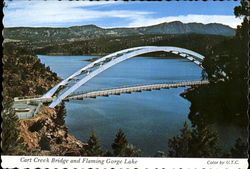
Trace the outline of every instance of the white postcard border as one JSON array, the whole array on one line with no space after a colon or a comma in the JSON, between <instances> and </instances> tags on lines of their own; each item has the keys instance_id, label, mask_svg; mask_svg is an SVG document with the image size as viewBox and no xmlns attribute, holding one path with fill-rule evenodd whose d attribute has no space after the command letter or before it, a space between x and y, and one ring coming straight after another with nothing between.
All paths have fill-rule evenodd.
<instances>
[{"instance_id":1,"label":"white postcard border","mask_svg":"<svg viewBox=\"0 0 250 169\"><path fill-rule=\"evenodd\" d=\"M145 157L147 158L115 157L92 157L62 156L1 156L2 160L1 166L4 168L16 168L20 169L25 168L52 168L65 168L69 169L80 168L87 169L91 168L102 169L112 169L110 168L119 169L160 169L158 168L165 169L226 169L248 169L248 159L237 158L174 158L153 158Z\"/></svg>"}]
</instances>

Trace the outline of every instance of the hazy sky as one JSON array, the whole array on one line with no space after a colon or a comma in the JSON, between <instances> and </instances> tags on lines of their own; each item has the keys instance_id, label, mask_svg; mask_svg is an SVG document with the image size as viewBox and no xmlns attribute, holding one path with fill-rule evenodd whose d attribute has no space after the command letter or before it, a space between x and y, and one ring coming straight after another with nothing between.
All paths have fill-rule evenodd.
<instances>
[{"instance_id":1,"label":"hazy sky","mask_svg":"<svg viewBox=\"0 0 250 169\"><path fill-rule=\"evenodd\" d=\"M178 21L176 20L186 23L192 22L207 23L221 23L236 28L236 25L241 24L241 19L236 18L233 14L233 8L240 3L237 1L216 1L204 2L202 1L194 2L187 1L179 2L174 1L166 2L109 2L102 1L100 2L72 1L51 1L33 0L29 1L19 0L14 0L12 1L5 1L7 5L4 9L4 17L3 22L5 27L23 26L40 27L66 27L79 25L94 24L101 27L133 27L153 25L165 22Z\"/></svg>"}]
</instances>

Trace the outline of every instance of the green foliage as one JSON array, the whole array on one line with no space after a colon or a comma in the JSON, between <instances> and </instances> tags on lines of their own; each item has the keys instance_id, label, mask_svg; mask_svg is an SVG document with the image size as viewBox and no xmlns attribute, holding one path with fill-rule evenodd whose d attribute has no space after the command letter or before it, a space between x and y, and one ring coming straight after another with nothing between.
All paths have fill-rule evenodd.
<instances>
[{"instance_id":1,"label":"green foliage","mask_svg":"<svg viewBox=\"0 0 250 169\"><path fill-rule=\"evenodd\" d=\"M248 107L247 90L247 82L241 81L231 81L227 83L222 82L198 87L193 90L189 90L186 94L186 98L191 102L190 111L188 116L194 126L200 126L207 125L215 123L222 124L232 124L243 127L246 127L248 123L247 111Z\"/></svg>"},{"instance_id":2,"label":"green foliage","mask_svg":"<svg viewBox=\"0 0 250 169\"><path fill-rule=\"evenodd\" d=\"M242 142L244 141L240 138L239 137L236 141L236 142L233 148L231 148L230 152L230 156L233 158L247 158L248 156L248 144L246 142Z\"/></svg>"},{"instance_id":3,"label":"green foliage","mask_svg":"<svg viewBox=\"0 0 250 169\"><path fill-rule=\"evenodd\" d=\"M236 36L231 39L223 41L223 42L216 45L212 48L209 54L209 57L206 57L203 63L205 69L208 74L209 79L215 81L222 79L225 81L231 80L248 79L248 42L249 20L248 21L249 14L249 1L241 0L241 6L235 7L234 12L237 17L244 17L243 23L237 27ZM225 72L226 76L222 76L222 72Z\"/></svg>"},{"instance_id":4,"label":"green foliage","mask_svg":"<svg viewBox=\"0 0 250 169\"><path fill-rule=\"evenodd\" d=\"M189 151L190 151L191 141L192 137L191 132L188 128L188 126L186 122L185 121L183 128L179 131L181 131L181 134L173 137L173 138L168 141L168 145L170 149L168 155L168 156L173 157L187 157L191 155Z\"/></svg>"},{"instance_id":5,"label":"green foliage","mask_svg":"<svg viewBox=\"0 0 250 169\"><path fill-rule=\"evenodd\" d=\"M3 154L7 155L20 154L26 154L22 144L23 140L19 137L20 133L21 132L17 129L20 125L18 118L11 106L11 104L7 104L9 105L6 105L2 112L2 116L3 120L2 125L2 137L1 146L3 153ZM22 153L20 152L24 152L24 153Z\"/></svg>"},{"instance_id":6,"label":"green foliage","mask_svg":"<svg viewBox=\"0 0 250 169\"><path fill-rule=\"evenodd\" d=\"M136 157L140 156L141 151L138 149L133 145L128 143L127 139L124 133L120 128L118 132L116 135L116 137L114 141L111 146L112 146L113 151L113 155L115 156L122 157Z\"/></svg>"},{"instance_id":7,"label":"green foliage","mask_svg":"<svg viewBox=\"0 0 250 169\"><path fill-rule=\"evenodd\" d=\"M245 16L243 17L249 16L249 12L250 8L249 5L249 1L245 0L241 0L240 4L241 4L240 6L236 6L234 9L234 14L236 17L240 17Z\"/></svg>"},{"instance_id":8,"label":"green foliage","mask_svg":"<svg viewBox=\"0 0 250 169\"><path fill-rule=\"evenodd\" d=\"M60 105L61 106L58 106L56 107L57 117L55 120L55 123L61 126L63 126L65 123L65 119L64 119L66 115L67 112L66 111L65 105L63 101Z\"/></svg>"},{"instance_id":9,"label":"green foliage","mask_svg":"<svg viewBox=\"0 0 250 169\"><path fill-rule=\"evenodd\" d=\"M116 137L114 141L111 146L112 146L114 156L119 156L120 153L121 155L122 150L125 148L128 143L128 142L124 133L120 128L118 132L116 135Z\"/></svg>"},{"instance_id":10,"label":"green foliage","mask_svg":"<svg viewBox=\"0 0 250 169\"><path fill-rule=\"evenodd\" d=\"M248 47L249 37L249 22L250 10L249 1L245 0L241 0L241 5L234 8L234 13L236 17L243 17L243 21L242 24L237 26L236 35L236 39L240 41L242 46L241 47L240 49L242 50L243 48L242 54L248 56L248 51L249 45Z\"/></svg>"},{"instance_id":11,"label":"green foliage","mask_svg":"<svg viewBox=\"0 0 250 169\"><path fill-rule=\"evenodd\" d=\"M139 157L141 153L141 150L136 148L135 146L131 144L127 144L121 151L120 153L120 157Z\"/></svg>"},{"instance_id":12,"label":"green foliage","mask_svg":"<svg viewBox=\"0 0 250 169\"><path fill-rule=\"evenodd\" d=\"M180 130L182 134L173 137L172 139L169 139L168 144L170 151L169 149L168 156L171 157L207 157L205 158L214 157L219 157L218 139L217 135L211 131L208 127L199 128L195 128L191 130L188 127L187 123L184 123L184 127Z\"/></svg>"},{"instance_id":13,"label":"green foliage","mask_svg":"<svg viewBox=\"0 0 250 169\"><path fill-rule=\"evenodd\" d=\"M156 157L166 157L166 156L165 152L161 151L157 151L155 155L153 156Z\"/></svg>"},{"instance_id":14,"label":"green foliage","mask_svg":"<svg viewBox=\"0 0 250 169\"><path fill-rule=\"evenodd\" d=\"M174 34L168 34L166 35L137 35L121 37L102 37L94 39L88 40L81 40L68 43L54 43L39 47L34 47L34 52L41 54L54 54L58 53L72 55L81 55L90 54L103 55L121 50L127 48L138 46L156 46L154 45L161 46L174 46L186 48L197 52L205 55L208 50L214 45L230 37L226 37L217 35L211 35L189 34L183 34L178 35Z\"/></svg>"},{"instance_id":15,"label":"green foliage","mask_svg":"<svg viewBox=\"0 0 250 169\"><path fill-rule=\"evenodd\" d=\"M98 137L96 136L95 132L92 132L88 141L88 145L86 147L85 151L87 156L103 156L104 154L104 152L101 147L99 143Z\"/></svg>"},{"instance_id":16,"label":"green foliage","mask_svg":"<svg viewBox=\"0 0 250 169\"><path fill-rule=\"evenodd\" d=\"M39 142L39 146L41 147L41 150L50 150L50 142L48 138L44 135L42 135Z\"/></svg>"},{"instance_id":17,"label":"green foliage","mask_svg":"<svg viewBox=\"0 0 250 169\"><path fill-rule=\"evenodd\" d=\"M208 75L209 80L213 81L217 81L222 79L226 82L232 80L246 79L248 76L248 57L247 52L248 50L246 41L243 40L239 38L235 37L235 38L223 42L213 47L208 56L210 56L204 59L203 66ZM226 76L222 73L225 72Z\"/></svg>"},{"instance_id":18,"label":"green foliage","mask_svg":"<svg viewBox=\"0 0 250 169\"><path fill-rule=\"evenodd\" d=\"M192 136L191 145L192 143L191 151L195 157L215 157L219 157L220 155L220 150L218 144L218 136L214 131L213 133L209 127L205 127L199 128L198 127L192 130Z\"/></svg>"},{"instance_id":19,"label":"green foliage","mask_svg":"<svg viewBox=\"0 0 250 169\"><path fill-rule=\"evenodd\" d=\"M248 101L248 81L249 77L248 72L249 67L248 62L248 36L249 22L247 16L250 14L246 11L250 9L247 1L241 1L241 6L235 7L235 15L239 17L245 16L241 26L238 26L236 36L225 40L213 46L208 52L202 64L206 72L206 77L212 84L205 86L201 86L189 91L186 95L186 98L193 104L191 104L189 117L193 124L194 125L201 125L201 123L209 124L217 122L238 125L246 128L248 121L247 115Z\"/></svg>"},{"instance_id":20,"label":"green foliage","mask_svg":"<svg viewBox=\"0 0 250 169\"><path fill-rule=\"evenodd\" d=\"M44 64L41 64L39 59L35 56L29 53L26 49L20 48L14 44L4 43L4 53L2 61L3 61L3 100L4 104L10 101L15 97L21 96L36 95L41 95L59 81L59 79L56 74L51 72L45 68Z\"/></svg>"},{"instance_id":21,"label":"green foliage","mask_svg":"<svg viewBox=\"0 0 250 169\"><path fill-rule=\"evenodd\" d=\"M42 120L38 120L37 122L31 125L28 129L30 132L37 132L43 128L44 126L44 121Z\"/></svg>"}]
</instances>

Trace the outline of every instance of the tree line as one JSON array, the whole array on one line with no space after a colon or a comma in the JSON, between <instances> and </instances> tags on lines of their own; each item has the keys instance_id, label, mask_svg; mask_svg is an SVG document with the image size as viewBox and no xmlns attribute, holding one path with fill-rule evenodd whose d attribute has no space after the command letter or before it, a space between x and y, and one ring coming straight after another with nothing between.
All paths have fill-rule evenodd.
<instances>
[{"instance_id":1,"label":"tree line","mask_svg":"<svg viewBox=\"0 0 250 169\"><path fill-rule=\"evenodd\" d=\"M228 151L224 151L219 147L218 138L217 134L208 127L198 128L196 127L190 128L185 121L183 128L180 129L180 134L173 137L169 139L166 143L169 149L165 151L160 150L151 156L154 157L179 157L214 158L228 157L235 158L245 158L248 156L247 151L247 144L240 138L236 139L234 146ZM129 143L123 130L119 129L111 146L112 148L112 152L106 150L101 147L100 142L95 132L92 132L88 140L87 146L83 148L82 156L95 156L132 157L138 157L142 156L143 151L132 144Z\"/></svg>"}]
</instances>

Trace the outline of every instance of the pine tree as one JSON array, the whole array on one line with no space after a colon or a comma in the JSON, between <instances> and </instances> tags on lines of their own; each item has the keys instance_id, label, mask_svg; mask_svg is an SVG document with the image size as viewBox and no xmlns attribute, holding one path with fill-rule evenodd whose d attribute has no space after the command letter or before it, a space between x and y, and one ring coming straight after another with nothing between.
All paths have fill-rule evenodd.
<instances>
[{"instance_id":1,"label":"pine tree","mask_svg":"<svg viewBox=\"0 0 250 169\"><path fill-rule=\"evenodd\" d=\"M218 136L214 133L207 127L197 128L199 127L193 128L191 131L188 127L187 123L184 123L184 127L180 130L182 134L173 137L173 138L169 140L168 145L170 149L167 156L174 157L218 157L220 152L218 146Z\"/></svg>"},{"instance_id":2,"label":"pine tree","mask_svg":"<svg viewBox=\"0 0 250 169\"><path fill-rule=\"evenodd\" d=\"M221 155L219 154L220 150L218 144L218 138L217 134L211 131L208 126L203 126L205 127L198 127L192 130L191 135L192 133L192 138L190 144L190 154L192 154L192 157L207 157L205 158L212 157L218 157Z\"/></svg>"},{"instance_id":3,"label":"pine tree","mask_svg":"<svg viewBox=\"0 0 250 169\"><path fill-rule=\"evenodd\" d=\"M116 137L115 139L113 144L112 142L112 147L114 156L119 156L124 148L127 146L128 142L124 133L121 128L120 130L119 128L118 134L117 132Z\"/></svg>"},{"instance_id":4,"label":"pine tree","mask_svg":"<svg viewBox=\"0 0 250 169\"><path fill-rule=\"evenodd\" d=\"M168 145L170 149L168 155L168 156L173 157L189 157L190 155L190 149L189 151L190 145L189 147L192 137L192 135L190 129L189 129L187 124L185 121L183 128L179 131L181 131L181 134L173 137L173 138L168 141Z\"/></svg>"},{"instance_id":5,"label":"pine tree","mask_svg":"<svg viewBox=\"0 0 250 169\"><path fill-rule=\"evenodd\" d=\"M112 143L113 154L114 156L123 157L139 157L141 152L141 150L136 148L134 145L128 143L126 136L122 130L120 128L117 134L116 135L116 139L115 137L114 143Z\"/></svg>"},{"instance_id":6,"label":"pine tree","mask_svg":"<svg viewBox=\"0 0 250 169\"><path fill-rule=\"evenodd\" d=\"M39 145L41 148L41 150L50 150L50 142L48 138L43 134L40 139L39 144Z\"/></svg>"},{"instance_id":7,"label":"pine tree","mask_svg":"<svg viewBox=\"0 0 250 169\"><path fill-rule=\"evenodd\" d=\"M166 156L165 152L161 151L157 151L155 155L153 156L156 157L166 157Z\"/></svg>"},{"instance_id":8,"label":"pine tree","mask_svg":"<svg viewBox=\"0 0 250 169\"><path fill-rule=\"evenodd\" d=\"M3 154L9 155L17 153L16 151L21 149L21 147L22 139L19 138L20 132L18 129L18 128L20 125L18 118L13 109L11 104L7 104L9 105L6 105L4 110L2 112L2 116L3 120L2 125L2 141L1 143Z\"/></svg>"},{"instance_id":9,"label":"pine tree","mask_svg":"<svg viewBox=\"0 0 250 169\"><path fill-rule=\"evenodd\" d=\"M127 144L121 151L120 156L123 157L139 157L141 153L141 150L136 148L135 146L131 144Z\"/></svg>"},{"instance_id":10,"label":"pine tree","mask_svg":"<svg viewBox=\"0 0 250 169\"><path fill-rule=\"evenodd\" d=\"M242 18L243 16L243 20L242 24L237 26L236 35L238 38L248 40L249 23L249 14L250 16L249 9L250 11L249 1L245 0L241 0L240 5L241 6L236 6L234 9L234 15L239 18Z\"/></svg>"},{"instance_id":11,"label":"pine tree","mask_svg":"<svg viewBox=\"0 0 250 169\"><path fill-rule=\"evenodd\" d=\"M55 120L55 123L62 126L63 125L65 124L65 117L67 113L66 111L65 104L63 101L60 105L61 106L58 106L56 107L57 117Z\"/></svg>"},{"instance_id":12,"label":"pine tree","mask_svg":"<svg viewBox=\"0 0 250 169\"><path fill-rule=\"evenodd\" d=\"M105 153L104 152L101 147L99 143L98 137L96 136L95 132L92 132L88 141L88 145L86 147L86 155L89 156L101 156Z\"/></svg>"},{"instance_id":13,"label":"pine tree","mask_svg":"<svg viewBox=\"0 0 250 169\"><path fill-rule=\"evenodd\" d=\"M248 144L243 142L241 138L238 138L236 141L236 142L233 148L231 149L230 154L232 158L247 158L248 156Z\"/></svg>"}]
</instances>

